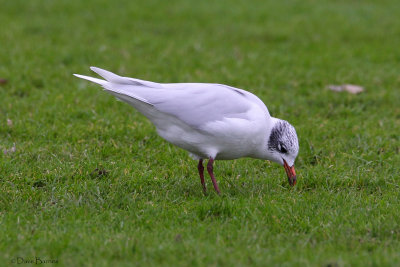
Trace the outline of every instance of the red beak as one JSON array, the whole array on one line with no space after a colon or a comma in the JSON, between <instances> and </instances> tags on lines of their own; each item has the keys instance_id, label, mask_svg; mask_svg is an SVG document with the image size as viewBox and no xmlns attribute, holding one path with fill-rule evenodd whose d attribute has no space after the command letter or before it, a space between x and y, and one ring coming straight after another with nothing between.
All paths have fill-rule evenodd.
<instances>
[{"instance_id":1,"label":"red beak","mask_svg":"<svg viewBox=\"0 0 400 267\"><path fill-rule=\"evenodd\" d=\"M297 179L295 171L294 165L290 167L285 160L283 160L284 164L284 167L288 177L289 184L292 186L296 185Z\"/></svg>"}]
</instances>

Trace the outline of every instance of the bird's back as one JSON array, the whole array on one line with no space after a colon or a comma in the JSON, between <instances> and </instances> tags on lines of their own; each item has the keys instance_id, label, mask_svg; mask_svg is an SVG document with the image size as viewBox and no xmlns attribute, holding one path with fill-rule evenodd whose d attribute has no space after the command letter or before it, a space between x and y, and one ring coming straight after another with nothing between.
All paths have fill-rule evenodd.
<instances>
[{"instance_id":1,"label":"bird's back","mask_svg":"<svg viewBox=\"0 0 400 267\"><path fill-rule=\"evenodd\" d=\"M267 109L261 100L254 95L246 91L225 85L205 83L175 83L163 84L120 76L102 69L92 67L91 69L102 76L105 80L79 75L75 76L100 84L109 92L121 100L130 104L152 121L155 125L159 134L165 139L174 144L200 156L204 153L198 149L209 151L206 153L219 153L226 148L237 146L237 154L243 154L249 145L243 143L249 132L258 131L253 127L257 125L255 121L263 120L267 121L270 117ZM226 155L225 158L235 158L239 155Z\"/></svg>"}]
</instances>

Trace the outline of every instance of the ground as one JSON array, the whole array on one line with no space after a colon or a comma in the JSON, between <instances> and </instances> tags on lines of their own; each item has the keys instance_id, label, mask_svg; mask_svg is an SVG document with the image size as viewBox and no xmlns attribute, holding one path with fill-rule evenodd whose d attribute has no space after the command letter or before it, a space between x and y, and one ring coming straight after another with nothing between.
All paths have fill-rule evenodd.
<instances>
[{"instance_id":1,"label":"ground","mask_svg":"<svg viewBox=\"0 0 400 267\"><path fill-rule=\"evenodd\" d=\"M57 266L101 266L116 265L158 266L395 266L400 264L400 217L399 206L400 166L400 21L398 17L400 2L396 0L372 1L343 0L333 1L292 0L270 1L97 1L60 0L12 1L0 0L0 78L7 79L0 84L0 237L0 265L8 265L18 260L57 260ZM73 77L72 73L89 74L91 65L109 69L122 75L160 82L209 82L222 83L251 91L265 102L273 116L288 120L295 126L299 137L300 151L296 164L299 184L290 188L283 167L265 161L249 159L216 162L215 170L222 194L203 195L195 163L186 153L159 138L151 124L128 105L118 101L95 85ZM330 91L325 87L347 83L364 86L365 91L357 95ZM212 189L211 181L207 179L208 188Z\"/></svg>"}]
</instances>

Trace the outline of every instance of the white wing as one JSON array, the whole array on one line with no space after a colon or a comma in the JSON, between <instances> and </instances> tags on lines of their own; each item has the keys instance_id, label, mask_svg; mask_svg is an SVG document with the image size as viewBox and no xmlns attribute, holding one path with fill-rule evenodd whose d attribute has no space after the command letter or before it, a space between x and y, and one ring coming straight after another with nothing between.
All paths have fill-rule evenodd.
<instances>
[{"instance_id":1,"label":"white wing","mask_svg":"<svg viewBox=\"0 0 400 267\"><path fill-rule=\"evenodd\" d=\"M75 76L89 80L102 85L108 91L120 99L130 104L135 107L140 102L150 105L157 110L175 117L194 128L200 129L204 125L211 122L223 120L227 118L251 119L248 111L256 106L262 109L268 117L270 116L266 107L260 99L247 91L219 84L193 83L162 84L125 77L122 77L102 69L91 67L91 69L107 80L105 81L90 77L79 75ZM144 112L138 108L142 113Z\"/></svg>"}]
</instances>

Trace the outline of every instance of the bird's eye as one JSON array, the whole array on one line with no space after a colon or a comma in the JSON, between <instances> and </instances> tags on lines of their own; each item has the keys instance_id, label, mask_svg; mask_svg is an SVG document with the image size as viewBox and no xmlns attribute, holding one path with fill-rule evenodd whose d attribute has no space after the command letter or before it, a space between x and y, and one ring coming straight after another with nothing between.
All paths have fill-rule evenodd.
<instances>
[{"instance_id":1,"label":"bird's eye","mask_svg":"<svg viewBox=\"0 0 400 267\"><path fill-rule=\"evenodd\" d=\"M279 151L284 154L287 153L287 148L286 150L285 144L284 146L281 142L278 146Z\"/></svg>"}]
</instances>

